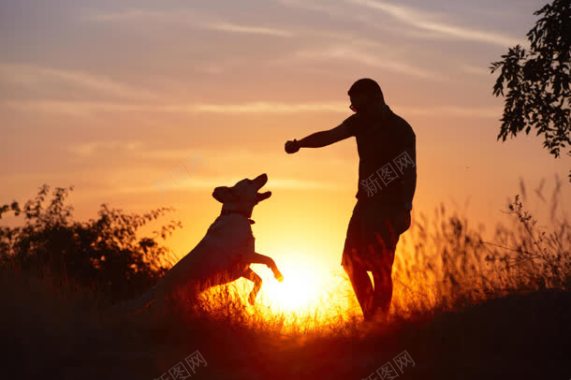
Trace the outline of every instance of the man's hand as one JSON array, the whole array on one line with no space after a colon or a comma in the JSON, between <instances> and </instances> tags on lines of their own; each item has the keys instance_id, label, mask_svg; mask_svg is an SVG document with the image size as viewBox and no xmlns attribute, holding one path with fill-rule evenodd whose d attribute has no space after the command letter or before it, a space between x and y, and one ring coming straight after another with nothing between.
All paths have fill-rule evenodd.
<instances>
[{"instance_id":1,"label":"man's hand","mask_svg":"<svg viewBox=\"0 0 571 380\"><path fill-rule=\"evenodd\" d=\"M290 140L285 143L285 150L288 154L292 154L298 152L300 148L300 146L299 142L295 139L294 140Z\"/></svg>"}]
</instances>

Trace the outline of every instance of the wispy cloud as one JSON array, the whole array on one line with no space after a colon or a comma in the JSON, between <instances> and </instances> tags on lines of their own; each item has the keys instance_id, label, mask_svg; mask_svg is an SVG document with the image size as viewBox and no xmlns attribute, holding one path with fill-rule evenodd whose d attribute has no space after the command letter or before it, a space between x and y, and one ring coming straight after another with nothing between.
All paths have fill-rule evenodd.
<instances>
[{"instance_id":1,"label":"wispy cloud","mask_svg":"<svg viewBox=\"0 0 571 380\"><path fill-rule=\"evenodd\" d=\"M332 60L347 61L352 63L356 63L375 68L419 78L438 81L443 80L442 75L410 64L403 60L385 56L378 55L346 45L334 45L329 47L303 50L294 53L289 60L314 61L324 61L331 62ZM282 64L290 62L282 61Z\"/></svg>"},{"instance_id":2,"label":"wispy cloud","mask_svg":"<svg viewBox=\"0 0 571 380\"><path fill-rule=\"evenodd\" d=\"M378 40L364 37L354 33L355 32L341 32L329 29L325 29L321 30L317 29L305 29L299 32L312 37L322 38L325 41L340 41L351 44L353 46L359 46L364 48L389 49L395 49L389 45Z\"/></svg>"},{"instance_id":3,"label":"wispy cloud","mask_svg":"<svg viewBox=\"0 0 571 380\"><path fill-rule=\"evenodd\" d=\"M340 112L338 111L346 112L346 104L342 103L333 102L317 103L295 103L267 102L262 101L258 102L252 102L233 104L208 104L206 103L167 107L167 109L182 111L209 113L290 113L313 112Z\"/></svg>"},{"instance_id":4,"label":"wispy cloud","mask_svg":"<svg viewBox=\"0 0 571 380\"><path fill-rule=\"evenodd\" d=\"M345 0L351 3L380 11L393 17L406 24L422 30L432 32L446 37L464 40L473 41L502 46L514 45L521 42L520 40L498 32L488 31L455 25L438 19L432 14L399 4L376 0Z\"/></svg>"},{"instance_id":5,"label":"wispy cloud","mask_svg":"<svg viewBox=\"0 0 571 380\"><path fill-rule=\"evenodd\" d=\"M277 2L283 5L288 7L295 8L322 13L332 17L338 17L347 16L347 14L339 7L334 4L321 4L317 2L308 0L277 0Z\"/></svg>"},{"instance_id":6,"label":"wispy cloud","mask_svg":"<svg viewBox=\"0 0 571 380\"><path fill-rule=\"evenodd\" d=\"M88 11L84 16L85 19L98 22L122 22L131 21L140 22L144 21L165 22L191 22L200 20L204 15L200 14L195 11L185 10L179 10L173 11L169 10L163 11L157 10L135 9L125 9L127 10L107 11Z\"/></svg>"},{"instance_id":7,"label":"wispy cloud","mask_svg":"<svg viewBox=\"0 0 571 380\"><path fill-rule=\"evenodd\" d=\"M112 12L93 12L88 14L86 18L92 21L101 22L137 22L138 26L150 22L169 24L182 24L193 28L210 30L234 34L243 34L260 35L276 37L291 37L294 35L291 31L281 28L271 27L261 24L247 24L231 22L225 20L221 20L220 17L210 14L186 10L159 11L153 10L134 9Z\"/></svg>"},{"instance_id":8,"label":"wispy cloud","mask_svg":"<svg viewBox=\"0 0 571 380\"><path fill-rule=\"evenodd\" d=\"M87 116L101 111L122 112L151 112L174 113L202 113L225 114L245 114L260 113L285 114L311 112L338 112L347 113L347 105L343 103L332 102L314 103L300 103L268 102L264 101L239 103L199 103L153 104L131 104L104 102L38 100L31 101L8 101L0 102L0 106L10 107L19 110L77 115L83 115Z\"/></svg>"},{"instance_id":9,"label":"wispy cloud","mask_svg":"<svg viewBox=\"0 0 571 380\"><path fill-rule=\"evenodd\" d=\"M0 106L27 112L37 112L61 114L76 116L90 116L95 113L102 111L119 112L127 112L147 110L151 110L156 107L137 104L130 104L106 102L82 101L64 101L47 99L45 100L12 100L0 102Z\"/></svg>"},{"instance_id":10,"label":"wispy cloud","mask_svg":"<svg viewBox=\"0 0 571 380\"><path fill-rule=\"evenodd\" d=\"M469 74L483 77L492 78L490 70L487 67L483 66L478 66L466 64L460 66L460 70L464 72L465 73Z\"/></svg>"},{"instance_id":11,"label":"wispy cloud","mask_svg":"<svg viewBox=\"0 0 571 380\"><path fill-rule=\"evenodd\" d=\"M474 118L499 118L502 111L500 107L488 106L484 107L478 106L471 107L450 105L444 105L440 106L431 107L427 106L420 107L406 106L399 106L397 112L406 115L429 116L463 117Z\"/></svg>"},{"instance_id":12,"label":"wispy cloud","mask_svg":"<svg viewBox=\"0 0 571 380\"><path fill-rule=\"evenodd\" d=\"M84 158L90 157L105 152L113 151L132 152L136 151L143 146L143 143L139 141L119 141L116 140L112 141L97 141L73 145L68 148L71 153L77 156Z\"/></svg>"},{"instance_id":13,"label":"wispy cloud","mask_svg":"<svg viewBox=\"0 0 571 380\"><path fill-rule=\"evenodd\" d=\"M55 88L64 85L77 87L104 95L133 100L151 100L156 98L151 92L112 79L107 77L76 70L60 69L30 64L24 64L0 63L0 81L7 83L36 88L43 85L51 85Z\"/></svg>"},{"instance_id":14,"label":"wispy cloud","mask_svg":"<svg viewBox=\"0 0 571 380\"><path fill-rule=\"evenodd\" d=\"M25 111L67 114L88 117L98 112L130 112L185 113L238 114L281 114L314 113L318 112L329 113L348 114L347 104L343 102L327 102L293 103L263 101L257 102L233 103L213 103L147 104L122 104L99 102L57 101L44 100L46 101L12 101L0 102L0 106L8 107ZM497 107L472 107L451 105L429 106L418 107L402 105L398 107L398 111L406 115L439 116L472 117L498 117L501 113L501 109ZM93 147L83 147L82 151L87 155ZM97 145L98 148L105 147Z\"/></svg>"},{"instance_id":15,"label":"wispy cloud","mask_svg":"<svg viewBox=\"0 0 571 380\"><path fill-rule=\"evenodd\" d=\"M273 36L280 37L291 37L294 35L292 32L282 29L265 27L261 26L243 25L225 22L214 22L206 25L208 29L232 33L245 34L256 34Z\"/></svg>"}]
</instances>

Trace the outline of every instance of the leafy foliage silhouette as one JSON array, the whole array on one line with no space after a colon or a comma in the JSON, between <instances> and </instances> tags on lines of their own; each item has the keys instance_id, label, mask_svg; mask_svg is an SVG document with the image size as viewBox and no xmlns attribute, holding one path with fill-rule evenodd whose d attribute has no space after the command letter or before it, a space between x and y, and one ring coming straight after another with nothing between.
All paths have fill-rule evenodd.
<instances>
[{"instance_id":1,"label":"leafy foliage silhouette","mask_svg":"<svg viewBox=\"0 0 571 380\"><path fill-rule=\"evenodd\" d=\"M500 61L493 62L490 68L492 73L500 71L493 89L494 96L505 96L504 110L498 139L506 140L508 136L514 137L523 130L527 135L533 129L537 130L536 134L544 136L544 146L554 157L559 157L561 150L571 145L571 90L570 86L571 76L570 70L571 66L571 0L555 0L550 4L546 5L533 14L541 17L527 35L530 44L529 51L519 45L509 49ZM571 155L571 149L567 154Z\"/></svg>"},{"instance_id":2,"label":"leafy foliage silhouette","mask_svg":"<svg viewBox=\"0 0 571 380\"><path fill-rule=\"evenodd\" d=\"M0 265L41 275L48 275L100 291L112 301L130 298L151 286L161 277L168 268L169 249L159 243L159 239L165 239L176 229L181 227L181 222L171 221L149 236L139 237L139 230L144 226L171 211L171 208L157 208L141 215L124 213L121 209L114 209L102 203L97 218L83 222L73 221L73 207L66 203L66 199L73 187L66 188L56 187L50 195L50 186L42 185L34 199L29 200L22 206L17 201L0 206L0 219L11 214L16 218L23 217L24 225L14 227L0 226Z\"/></svg>"}]
</instances>

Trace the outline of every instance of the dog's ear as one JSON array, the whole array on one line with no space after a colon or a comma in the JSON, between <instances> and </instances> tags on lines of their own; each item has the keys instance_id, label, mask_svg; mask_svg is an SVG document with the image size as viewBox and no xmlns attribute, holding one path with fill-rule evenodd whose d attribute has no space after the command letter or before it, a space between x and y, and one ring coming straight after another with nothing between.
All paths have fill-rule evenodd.
<instances>
[{"instance_id":1,"label":"dog's ear","mask_svg":"<svg viewBox=\"0 0 571 380\"><path fill-rule=\"evenodd\" d=\"M226 186L219 186L221 187L216 187L213 192L212 195L216 200L222 203L228 202L232 200L234 196L232 189Z\"/></svg>"},{"instance_id":2,"label":"dog's ear","mask_svg":"<svg viewBox=\"0 0 571 380\"><path fill-rule=\"evenodd\" d=\"M256 200L258 202L262 201L269 198L272 194L271 191L266 191L268 192L261 193L257 193Z\"/></svg>"}]
</instances>

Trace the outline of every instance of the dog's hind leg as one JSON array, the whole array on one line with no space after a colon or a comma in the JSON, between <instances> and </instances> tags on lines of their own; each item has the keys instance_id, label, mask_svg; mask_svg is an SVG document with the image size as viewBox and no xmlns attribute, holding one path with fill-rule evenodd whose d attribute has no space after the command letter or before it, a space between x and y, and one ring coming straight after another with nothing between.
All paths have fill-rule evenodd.
<instances>
[{"instance_id":1,"label":"dog's hind leg","mask_svg":"<svg viewBox=\"0 0 571 380\"><path fill-rule=\"evenodd\" d=\"M252 305L254 304L258 293L261 288L262 284L262 280L254 271L249 268L247 268L244 272L243 277L253 282L254 286L248 297L248 302Z\"/></svg>"},{"instance_id":2,"label":"dog's hind leg","mask_svg":"<svg viewBox=\"0 0 571 380\"><path fill-rule=\"evenodd\" d=\"M258 253L254 253L248 258L250 262L250 263L254 263L263 264L265 265L272 270L273 273L275 278L279 281L283 281L283 276L279 270L273 259L267 256Z\"/></svg>"}]
</instances>

